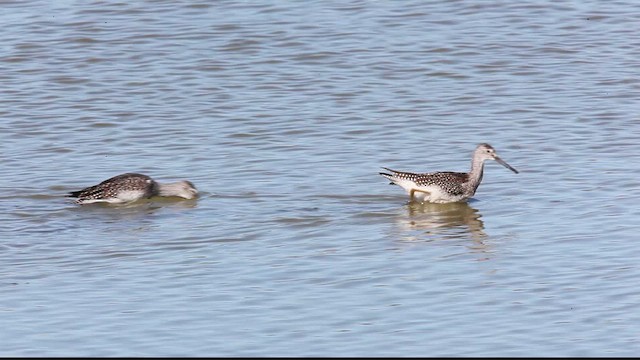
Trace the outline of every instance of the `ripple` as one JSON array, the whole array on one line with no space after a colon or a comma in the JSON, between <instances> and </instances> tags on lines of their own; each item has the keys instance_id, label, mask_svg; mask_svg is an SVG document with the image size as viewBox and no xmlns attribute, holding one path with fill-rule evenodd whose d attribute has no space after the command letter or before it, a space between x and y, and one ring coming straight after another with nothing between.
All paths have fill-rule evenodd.
<instances>
[{"instance_id":1,"label":"ripple","mask_svg":"<svg viewBox=\"0 0 640 360\"><path fill-rule=\"evenodd\" d=\"M24 1L3 4L11 10L3 14L3 118L0 128L5 169L0 185L0 200L3 204L0 285L3 289L4 353L17 356L117 356L130 353L151 356L183 356L215 353L228 356L423 356L566 356L633 355L638 329L633 284L637 276L635 177L640 173L637 122L637 52L633 3L622 0L597 9L565 3L429 2L312 2L299 6L228 1L218 3L160 2L151 7L135 3L51 3L45 7ZM490 162L473 202L447 205L409 204L405 195L376 174L382 166L429 171L468 171L472 148L480 142L489 142L522 173L516 176ZM90 179L103 179L129 170L194 181L203 194L196 202L154 199L127 206L78 207L63 195Z\"/></svg>"}]
</instances>

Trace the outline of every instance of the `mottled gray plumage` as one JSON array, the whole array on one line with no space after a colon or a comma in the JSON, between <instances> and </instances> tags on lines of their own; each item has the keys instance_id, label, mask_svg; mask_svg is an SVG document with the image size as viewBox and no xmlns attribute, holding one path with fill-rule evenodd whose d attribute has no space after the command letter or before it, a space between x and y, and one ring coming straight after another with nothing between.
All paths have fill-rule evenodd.
<instances>
[{"instance_id":1,"label":"mottled gray plumage","mask_svg":"<svg viewBox=\"0 0 640 360\"><path fill-rule=\"evenodd\" d=\"M464 194L465 190L464 184L468 182L469 175L467 173L453 172L416 173L405 172L393 170L385 167L384 169L391 172L392 174L381 173L381 174L397 178L411 181L415 183L419 186L437 186L443 189L446 193L456 195ZM395 184L393 181L391 184Z\"/></svg>"},{"instance_id":2,"label":"mottled gray plumage","mask_svg":"<svg viewBox=\"0 0 640 360\"><path fill-rule=\"evenodd\" d=\"M169 184L161 184L146 175L135 173L125 173L108 179L96 185L77 191L71 192L68 196L77 198L76 203L83 204L98 202L121 203L134 201L155 196L176 196L191 199L197 195L197 191L191 182L187 181L182 181Z\"/></svg>"},{"instance_id":3,"label":"mottled gray plumage","mask_svg":"<svg viewBox=\"0 0 640 360\"><path fill-rule=\"evenodd\" d=\"M388 173L381 172L380 174L390 180L391 184L395 184L404 188L410 196L412 201L415 198L421 201L428 202L443 203L464 201L474 195L482 179L485 160L495 160L512 171L518 174L518 171L499 158L492 147L488 144L484 143L477 146L473 154L471 170L469 173L453 172L413 173L393 170L388 168L384 168Z\"/></svg>"}]
</instances>

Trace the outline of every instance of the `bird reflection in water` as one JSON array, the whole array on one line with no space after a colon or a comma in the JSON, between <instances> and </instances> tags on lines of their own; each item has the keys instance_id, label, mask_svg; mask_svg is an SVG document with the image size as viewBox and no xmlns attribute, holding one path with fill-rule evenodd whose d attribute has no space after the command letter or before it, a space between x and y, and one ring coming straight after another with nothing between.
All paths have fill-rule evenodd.
<instances>
[{"instance_id":1,"label":"bird reflection in water","mask_svg":"<svg viewBox=\"0 0 640 360\"><path fill-rule=\"evenodd\" d=\"M484 225L478 210L472 207L466 202L442 204L411 202L406 205L407 212L407 216L402 216L398 221L406 235L402 238L407 241L432 241L436 239L469 239L473 240L473 245L468 246L475 251L484 252L488 250L484 242L488 235L484 231Z\"/></svg>"}]
</instances>

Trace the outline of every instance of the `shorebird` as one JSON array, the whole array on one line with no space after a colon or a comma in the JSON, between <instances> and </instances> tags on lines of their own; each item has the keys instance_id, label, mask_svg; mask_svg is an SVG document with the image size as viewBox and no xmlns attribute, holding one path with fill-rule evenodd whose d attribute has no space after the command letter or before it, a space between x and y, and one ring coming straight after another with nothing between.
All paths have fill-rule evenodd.
<instances>
[{"instance_id":1,"label":"shorebird","mask_svg":"<svg viewBox=\"0 0 640 360\"><path fill-rule=\"evenodd\" d=\"M135 173L125 173L108 179L96 185L88 187L78 191L71 192L66 196L78 198L74 201L79 204L86 204L100 202L115 203L125 203L155 196L172 196L181 197L187 199L192 199L196 197L198 192L193 184L189 181L184 180L173 183L162 184L157 182L150 177L146 175Z\"/></svg>"},{"instance_id":2,"label":"shorebird","mask_svg":"<svg viewBox=\"0 0 640 360\"><path fill-rule=\"evenodd\" d=\"M517 174L519 172L499 157L492 146L483 142L477 146L473 154L471 169L469 173L457 172L448 172L416 173L397 171L387 168L383 168L391 173L380 172L380 174L390 180L392 184L401 186L409 195L411 201L415 200L424 202L441 203L461 202L467 200L474 195L482 179L485 160L494 160L510 170Z\"/></svg>"}]
</instances>

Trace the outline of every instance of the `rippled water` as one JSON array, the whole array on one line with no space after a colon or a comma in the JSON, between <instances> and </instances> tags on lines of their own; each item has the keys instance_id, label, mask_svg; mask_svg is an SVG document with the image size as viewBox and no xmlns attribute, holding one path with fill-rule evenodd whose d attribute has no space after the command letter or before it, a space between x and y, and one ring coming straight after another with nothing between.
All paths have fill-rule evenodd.
<instances>
[{"instance_id":1,"label":"rippled water","mask_svg":"<svg viewBox=\"0 0 640 360\"><path fill-rule=\"evenodd\" d=\"M640 137L638 60L640 56L640 6L633 1L527 2L373 2L353 1L261 2L133 2L17 1L3 2L0 62L0 157L3 163L0 198L5 210L0 218L0 342L5 356L636 356L640 350L640 257L637 220L639 216ZM472 150L481 142L493 144L499 155L521 172L516 175L494 163L488 163L482 185L469 204L428 205L408 204L406 194L377 174L383 166L409 171L468 170ZM160 181L191 179L203 195L195 201L153 199L128 206L77 206L63 195L126 171L144 172Z\"/></svg>"}]
</instances>

